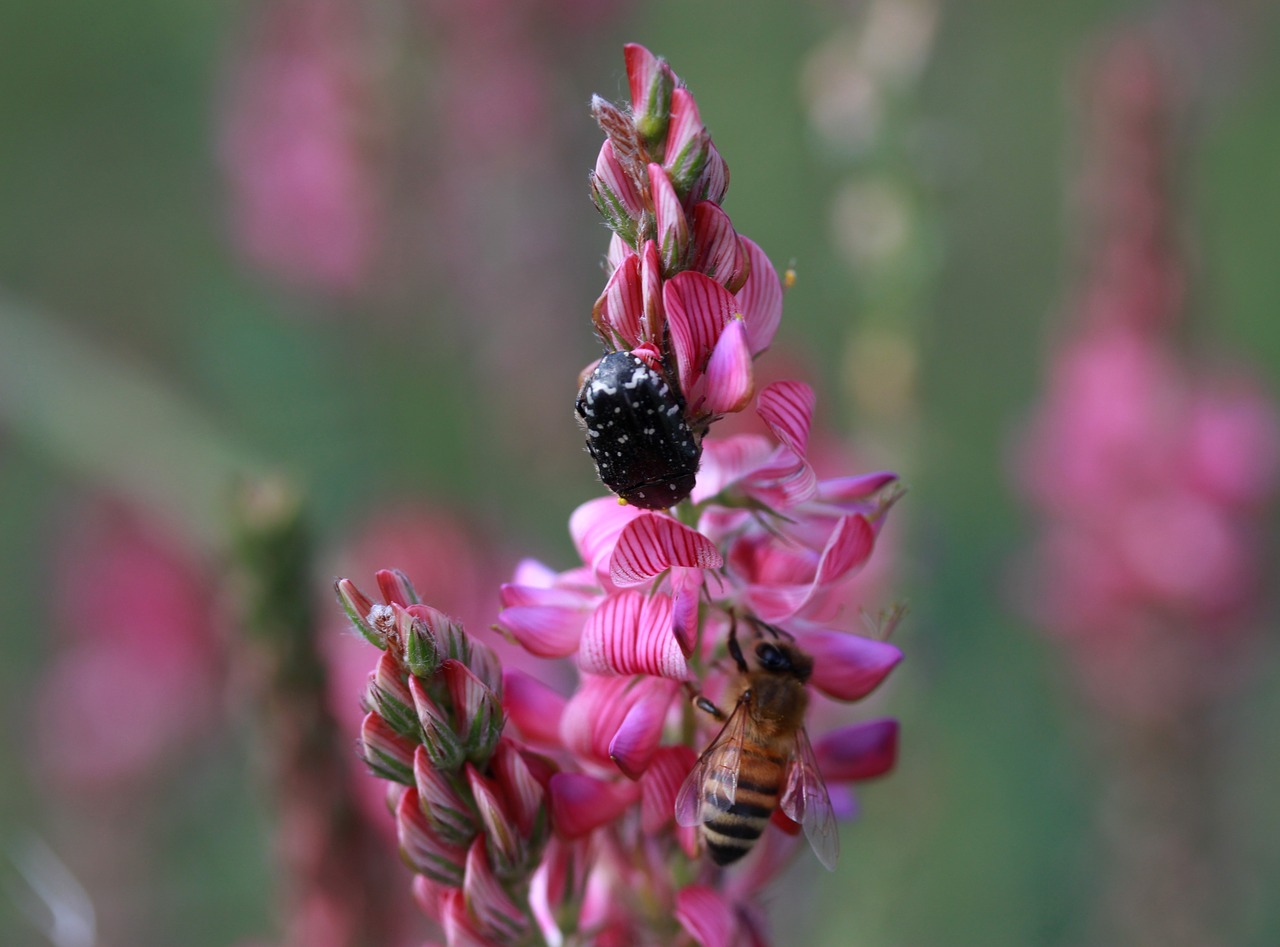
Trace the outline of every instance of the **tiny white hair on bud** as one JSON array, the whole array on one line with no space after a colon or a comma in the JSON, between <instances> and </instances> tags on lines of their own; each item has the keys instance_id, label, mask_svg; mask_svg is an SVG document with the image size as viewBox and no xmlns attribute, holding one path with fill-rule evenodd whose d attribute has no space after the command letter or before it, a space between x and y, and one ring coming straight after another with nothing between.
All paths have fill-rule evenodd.
<instances>
[{"instance_id":1,"label":"tiny white hair on bud","mask_svg":"<svg viewBox=\"0 0 1280 947\"><path fill-rule=\"evenodd\" d=\"M390 605L378 603L372 606L366 619L367 623L380 632L385 634L394 623L395 619L394 609Z\"/></svg>"}]
</instances>

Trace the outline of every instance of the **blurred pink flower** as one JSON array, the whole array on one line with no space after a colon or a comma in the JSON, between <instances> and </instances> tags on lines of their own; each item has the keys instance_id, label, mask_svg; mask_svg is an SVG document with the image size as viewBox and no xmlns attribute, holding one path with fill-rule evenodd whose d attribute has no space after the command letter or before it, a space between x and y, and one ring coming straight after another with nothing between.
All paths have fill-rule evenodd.
<instances>
[{"instance_id":1,"label":"blurred pink flower","mask_svg":"<svg viewBox=\"0 0 1280 947\"><path fill-rule=\"evenodd\" d=\"M361 288L370 274L380 230L375 164L376 68L366 33L368 12L347 0L270 0L258 6L244 33L249 37L231 78L222 131L221 156L231 189L232 228L240 250L249 261L286 283L322 293L346 295Z\"/></svg>"},{"instance_id":2,"label":"blurred pink flower","mask_svg":"<svg viewBox=\"0 0 1280 947\"><path fill-rule=\"evenodd\" d=\"M116 503L98 500L81 504L57 543L54 584L56 650L35 692L34 720L39 768L54 785L67 791L94 792L125 787L154 773L157 767L184 752L215 717L222 677L222 658L215 630L211 584L199 559L155 524Z\"/></svg>"}]
</instances>

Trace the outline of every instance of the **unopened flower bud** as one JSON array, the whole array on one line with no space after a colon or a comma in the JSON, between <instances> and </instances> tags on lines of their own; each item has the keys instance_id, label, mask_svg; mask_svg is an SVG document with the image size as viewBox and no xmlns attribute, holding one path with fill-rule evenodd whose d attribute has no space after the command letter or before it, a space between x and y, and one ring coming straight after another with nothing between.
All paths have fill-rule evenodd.
<instances>
[{"instance_id":1,"label":"unopened flower bud","mask_svg":"<svg viewBox=\"0 0 1280 947\"><path fill-rule=\"evenodd\" d=\"M400 569L384 569L376 572L375 576L380 592L387 603L406 606L418 603L419 599L407 576Z\"/></svg>"},{"instance_id":2,"label":"unopened flower bud","mask_svg":"<svg viewBox=\"0 0 1280 947\"><path fill-rule=\"evenodd\" d=\"M396 811L397 834L403 857L414 870L439 883L452 887L460 886L463 880L466 855L466 847L448 843L436 835L423 812L417 789L408 789L401 799Z\"/></svg>"},{"instance_id":3,"label":"unopened flower bud","mask_svg":"<svg viewBox=\"0 0 1280 947\"><path fill-rule=\"evenodd\" d=\"M621 162L617 159L612 143L606 140L602 146L595 168L590 177L592 199L610 229L634 248L637 242L638 224L645 210L633 177L625 171Z\"/></svg>"},{"instance_id":4,"label":"unopened flower bud","mask_svg":"<svg viewBox=\"0 0 1280 947\"><path fill-rule=\"evenodd\" d=\"M413 784L413 763L414 745L393 730L377 712L370 712L364 719L361 732L362 755L366 763L375 774L383 778L408 785Z\"/></svg>"},{"instance_id":5,"label":"unopened flower bud","mask_svg":"<svg viewBox=\"0 0 1280 947\"><path fill-rule=\"evenodd\" d=\"M486 765L500 739L504 718L500 700L494 692L468 668L459 662L447 661L441 667L441 673L448 689L453 710L457 720L458 732L466 758L479 766Z\"/></svg>"},{"instance_id":6,"label":"unopened flower bud","mask_svg":"<svg viewBox=\"0 0 1280 947\"><path fill-rule=\"evenodd\" d=\"M417 677L410 677L409 686L423 734L423 744L432 763L436 768L449 771L457 769L466 757L466 750L442 708L427 694L427 689Z\"/></svg>"},{"instance_id":7,"label":"unopened flower bud","mask_svg":"<svg viewBox=\"0 0 1280 947\"><path fill-rule=\"evenodd\" d=\"M452 843L465 844L476 834L477 826L471 809L455 789L448 775L434 766L425 747L418 746L414 756L414 774L416 786L424 814L432 828L440 838Z\"/></svg>"},{"instance_id":8,"label":"unopened flower bud","mask_svg":"<svg viewBox=\"0 0 1280 947\"><path fill-rule=\"evenodd\" d=\"M703 125L693 96L686 88L675 89L671 102L671 118L663 165L677 193L682 198L688 197L700 180L709 157L711 143L709 134Z\"/></svg>"},{"instance_id":9,"label":"unopened flower bud","mask_svg":"<svg viewBox=\"0 0 1280 947\"><path fill-rule=\"evenodd\" d=\"M650 187L655 213L656 239L663 277L669 278L684 268L689 253L691 242L689 224L677 193L664 170L656 164L649 164Z\"/></svg>"},{"instance_id":10,"label":"unopened flower bud","mask_svg":"<svg viewBox=\"0 0 1280 947\"><path fill-rule=\"evenodd\" d=\"M661 160L671 112L672 95L676 84L675 76L666 62L639 44L628 44L623 48L631 93L634 121L638 134L651 156Z\"/></svg>"},{"instance_id":11,"label":"unopened flower bud","mask_svg":"<svg viewBox=\"0 0 1280 947\"><path fill-rule=\"evenodd\" d=\"M529 925L527 915L512 901L492 869L486 853L486 838L482 835L475 839L466 856L464 880L462 886L466 904L479 929L494 944L512 944L525 942Z\"/></svg>"},{"instance_id":12,"label":"unopened flower bud","mask_svg":"<svg viewBox=\"0 0 1280 947\"><path fill-rule=\"evenodd\" d=\"M359 590L350 579L342 578L335 583L335 591L343 611L354 626L368 642L381 649L386 647L385 639L369 621L368 617L374 606L373 602Z\"/></svg>"},{"instance_id":13,"label":"unopened flower bud","mask_svg":"<svg viewBox=\"0 0 1280 947\"><path fill-rule=\"evenodd\" d=\"M489 843L489 848L497 873L504 878L516 875L524 862L528 848L519 828L504 802L498 789L469 763L465 768L467 780Z\"/></svg>"},{"instance_id":14,"label":"unopened flower bud","mask_svg":"<svg viewBox=\"0 0 1280 947\"><path fill-rule=\"evenodd\" d=\"M370 674L366 700L367 709L375 711L396 733L409 740L416 742L420 737L421 732L410 692L401 674L401 664L385 651L380 658L374 672Z\"/></svg>"}]
</instances>

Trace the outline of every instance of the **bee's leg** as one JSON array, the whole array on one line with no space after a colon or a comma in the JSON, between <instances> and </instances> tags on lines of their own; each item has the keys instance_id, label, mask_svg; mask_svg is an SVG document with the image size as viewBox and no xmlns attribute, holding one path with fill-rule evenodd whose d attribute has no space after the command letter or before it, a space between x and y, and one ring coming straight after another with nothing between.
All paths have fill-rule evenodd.
<instances>
[{"instance_id":1,"label":"bee's leg","mask_svg":"<svg viewBox=\"0 0 1280 947\"><path fill-rule=\"evenodd\" d=\"M736 628L736 621L731 626L727 643L728 652L735 662L740 672L745 673L749 673L749 668L743 654L737 639Z\"/></svg>"}]
</instances>

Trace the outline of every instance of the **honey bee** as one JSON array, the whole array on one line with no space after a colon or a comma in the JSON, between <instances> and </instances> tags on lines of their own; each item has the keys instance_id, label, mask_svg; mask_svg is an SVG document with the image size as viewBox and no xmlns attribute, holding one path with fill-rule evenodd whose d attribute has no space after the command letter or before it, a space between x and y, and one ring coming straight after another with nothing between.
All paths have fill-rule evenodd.
<instances>
[{"instance_id":1,"label":"honey bee","mask_svg":"<svg viewBox=\"0 0 1280 947\"><path fill-rule=\"evenodd\" d=\"M776 640L759 639L752 650L755 667L749 665L736 638L736 626L731 628L727 647L739 671L728 695L735 703L728 714L700 695L696 705L724 723L719 733L701 755L677 795L674 814L679 825L701 827L700 835L713 862L725 866L744 856L763 833L776 807L801 826L821 863L830 870L836 866L839 842L832 804L804 726L809 697L806 684L813 670L813 659L774 628L764 625Z\"/></svg>"}]
</instances>

